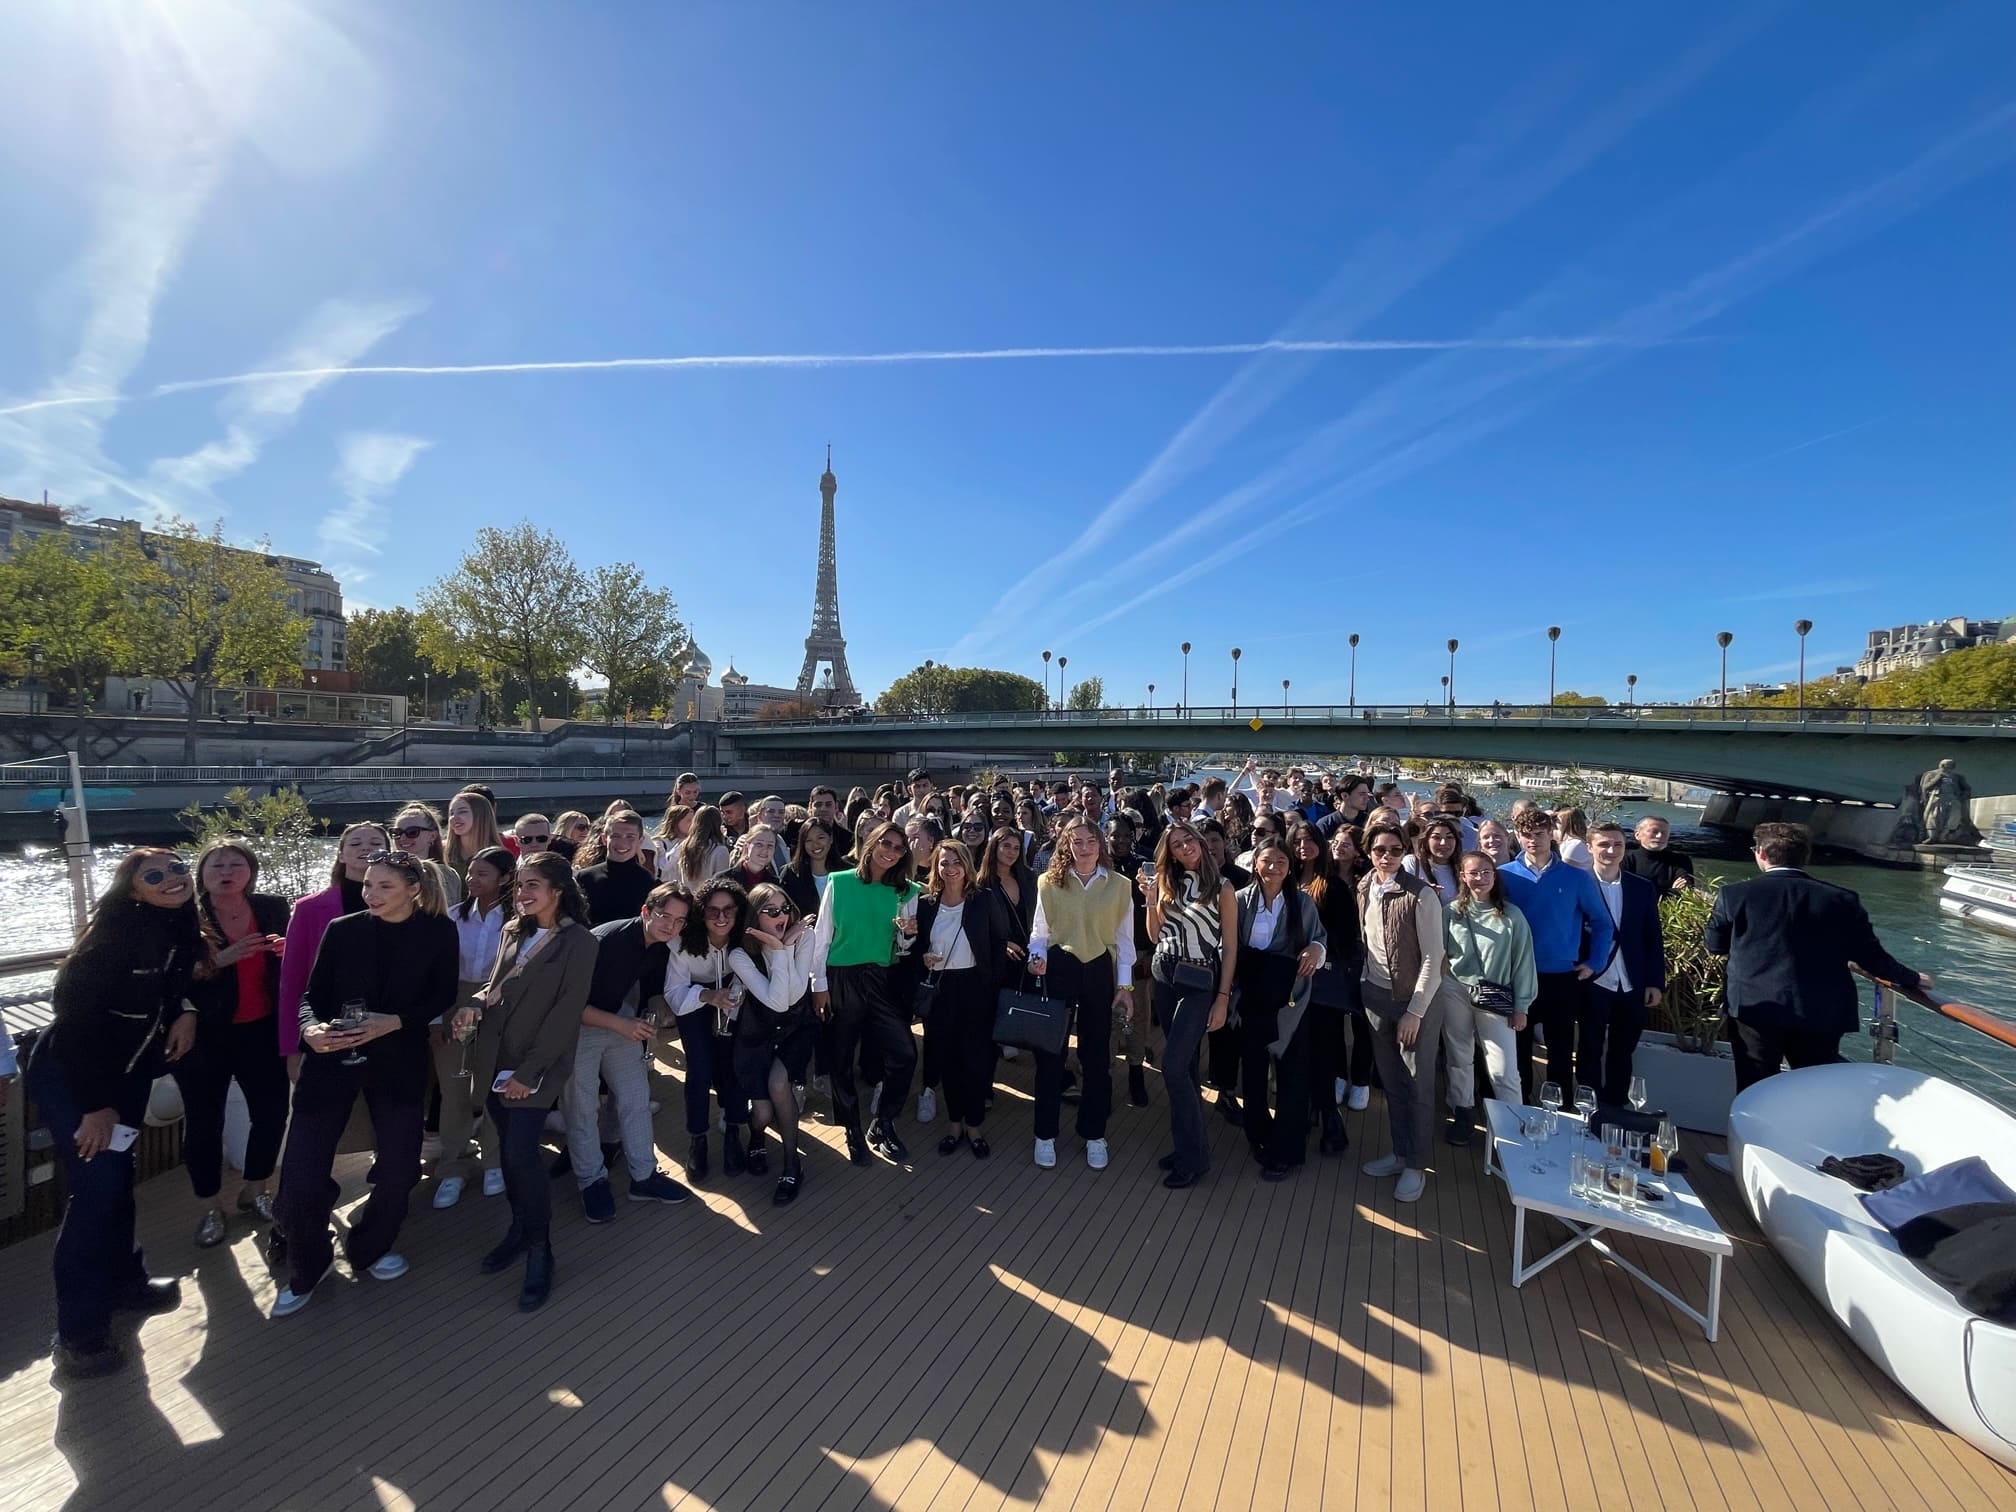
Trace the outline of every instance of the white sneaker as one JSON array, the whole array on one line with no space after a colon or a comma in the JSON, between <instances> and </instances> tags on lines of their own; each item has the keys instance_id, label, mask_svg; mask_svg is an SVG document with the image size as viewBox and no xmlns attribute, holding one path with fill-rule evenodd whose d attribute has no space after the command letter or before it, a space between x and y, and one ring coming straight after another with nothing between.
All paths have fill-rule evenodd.
<instances>
[{"instance_id":1,"label":"white sneaker","mask_svg":"<svg viewBox=\"0 0 2016 1512\"><path fill-rule=\"evenodd\" d=\"M394 1280L404 1275L409 1270L409 1263L395 1252L382 1257L368 1268L368 1273L375 1279L382 1281Z\"/></svg>"},{"instance_id":2,"label":"white sneaker","mask_svg":"<svg viewBox=\"0 0 2016 1512\"><path fill-rule=\"evenodd\" d=\"M1056 1164L1056 1148L1054 1139L1040 1139L1035 1140L1034 1162L1037 1167L1047 1169L1054 1168Z\"/></svg>"},{"instance_id":3,"label":"white sneaker","mask_svg":"<svg viewBox=\"0 0 2016 1512\"><path fill-rule=\"evenodd\" d=\"M334 1269L333 1255L330 1263L308 1290L298 1294L287 1288L281 1289L275 1299L270 1315L274 1319L290 1316L308 1305L315 1289Z\"/></svg>"},{"instance_id":4,"label":"white sneaker","mask_svg":"<svg viewBox=\"0 0 2016 1512\"><path fill-rule=\"evenodd\" d=\"M1107 1167L1109 1159L1108 1145L1106 1139L1088 1140L1086 1147L1086 1157L1089 1168L1093 1170L1102 1170Z\"/></svg>"},{"instance_id":5,"label":"white sneaker","mask_svg":"<svg viewBox=\"0 0 2016 1512\"><path fill-rule=\"evenodd\" d=\"M1406 1169L1405 1160L1394 1153L1367 1161L1362 1167L1363 1173L1375 1177L1384 1177L1397 1175Z\"/></svg>"},{"instance_id":6,"label":"white sneaker","mask_svg":"<svg viewBox=\"0 0 2016 1512\"><path fill-rule=\"evenodd\" d=\"M436 1210L451 1208L458 1203L464 1193L465 1179L459 1176L452 1176L440 1180L432 1201L432 1205Z\"/></svg>"},{"instance_id":7,"label":"white sneaker","mask_svg":"<svg viewBox=\"0 0 2016 1512\"><path fill-rule=\"evenodd\" d=\"M1426 1175L1423 1170L1410 1168L1403 1171L1394 1191L1394 1199L1399 1202L1413 1202L1421 1196L1425 1188Z\"/></svg>"},{"instance_id":8,"label":"white sneaker","mask_svg":"<svg viewBox=\"0 0 2016 1512\"><path fill-rule=\"evenodd\" d=\"M935 1095L933 1088L925 1087L919 1094L916 1110L916 1121L921 1124L928 1124L934 1121L937 1109Z\"/></svg>"},{"instance_id":9,"label":"white sneaker","mask_svg":"<svg viewBox=\"0 0 2016 1512\"><path fill-rule=\"evenodd\" d=\"M1349 1090L1347 1100L1348 1109L1360 1112L1369 1106L1370 1089L1369 1085L1352 1085Z\"/></svg>"},{"instance_id":10,"label":"white sneaker","mask_svg":"<svg viewBox=\"0 0 2016 1512\"><path fill-rule=\"evenodd\" d=\"M1000 1047L1000 1056L1002 1060L1012 1062L1020 1059L1020 1050L1014 1046L1005 1045Z\"/></svg>"},{"instance_id":11,"label":"white sneaker","mask_svg":"<svg viewBox=\"0 0 2016 1512\"><path fill-rule=\"evenodd\" d=\"M488 1169L483 1174L483 1196L492 1197L505 1194L506 1186L505 1179L501 1169Z\"/></svg>"}]
</instances>

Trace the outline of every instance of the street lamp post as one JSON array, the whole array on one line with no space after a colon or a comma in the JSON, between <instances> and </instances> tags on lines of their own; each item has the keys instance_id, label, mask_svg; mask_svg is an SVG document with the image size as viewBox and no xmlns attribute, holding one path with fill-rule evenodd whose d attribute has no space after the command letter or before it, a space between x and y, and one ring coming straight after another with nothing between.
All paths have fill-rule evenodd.
<instances>
[{"instance_id":1,"label":"street lamp post","mask_svg":"<svg viewBox=\"0 0 2016 1512\"><path fill-rule=\"evenodd\" d=\"M1283 708L1284 718L1288 714L1290 705L1289 701L1290 679L1284 677L1282 681L1283 697Z\"/></svg>"},{"instance_id":2,"label":"street lamp post","mask_svg":"<svg viewBox=\"0 0 2016 1512\"><path fill-rule=\"evenodd\" d=\"M1727 650L1733 639L1733 634L1727 630L1718 632L1716 639L1721 655L1719 706L1725 711L1727 706Z\"/></svg>"},{"instance_id":3,"label":"street lamp post","mask_svg":"<svg viewBox=\"0 0 2016 1512\"><path fill-rule=\"evenodd\" d=\"M1799 640L1798 694L1797 701L1799 716L1803 722L1804 708L1805 655L1805 640L1812 627L1812 621L1803 618L1795 622L1794 628Z\"/></svg>"},{"instance_id":4,"label":"street lamp post","mask_svg":"<svg viewBox=\"0 0 2016 1512\"><path fill-rule=\"evenodd\" d=\"M1356 652L1360 642L1360 634L1353 632L1348 637L1348 643L1350 650L1350 671L1348 701L1351 708L1355 709L1355 668Z\"/></svg>"},{"instance_id":5,"label":"street lamp post","mask_svg":"<svg viewBox=\"0 0 2016 1512\"><path fill-rule=\"evenodd\" d=\"M1068 663L1068 657L1060 655L1057 659L1058 674L1057 697L1058 706L1063 710L1066 700L1066 688L1065 669Z\"/></svg>"},{"instance_id":6,"label":"street lamp post","mask_svg":"<svg viewBox=\"0 0 2016 1512\"><path fill-rule=\"evenodd\" d=\"M1231 649L1231 657L1233 665L1232 680L1232 713L1236 717L1238 698L1238 666L1242 653L1238 646Z\"/></svg>"},{"instance_id":7,"label":"street lamp post","mask_svg":"<svg viewBox=\"0 0 2016 1512\"><path fill-rule=\"evenodd\" d=\"M1041 654L1044 665L1044 701L1046 713L1053 706L1050 695L1049 674L1049 667L1052 657L1052 652L1046 649Z\"/></svg>"},{"instance_id":8,"label":"street lamp post","mask_svg":"<svg viewBox=\"0 0 2016 1512\"><path fill-rule=\"evenodd\" d=\"M1630 706L1635 707L1635 685L1637 680L1637 674L1627 674L1627 700Z\"/></svg>"},{"instance_id":9,"label":"street lamp post","mask_svg":"<svg viewBox=\"0 0 2016 1512\"><path fill-rule=\"evenodd\" d=\"M1440 679L1445 695L1445 707L1453 711L1453 698L1450 691L1451 685L1451 675L1445 674Z\"/></svg>"},{"instance_id":10,"label":"street lamp post","mask_svg":"<svg viewBox=\"0 0 2016 1512\"><path fill-rule=\"evenodd\" d=\"M1191 642L1185 641L1181 643L1182 663L1182 687L1181 708L1186 711L1189 707L1187 691L1187 660L1191 650Z\"/></svg>"},{"instance_id":11,"label":"street lamp post","mask_svg":"<svg viewBox=\"0 0 2016 1512\"><path fill-rule=\"evenodd\" d=\"M1147 686L1149 712L1153 714L1155 707L1154 699L1155 695L1155 684L1150 682Z\"/></svg>"},{"instance_id":12,"label":"street lamp post","mask_svg":"<svg viewBox=\"0 0 2016 1512\"><path fill-rule=\"evenodd\" d=\"M1549 678L1549 707L1553 708L1556 697L1556 648L1561 632L1560 626L1549 626L1546 632L1550 647L1549 659L1550 663Z\"/></svg>"},{"instance_id":13,"label":"street lamp post","mask_svg":"<svg viewBox=\"0 0 2016 1512\"><path fill-rule=\"evenodd\" d=\"M1449 655L1449 674L1444 680L1447 690L1447 702L1450 707L1454 708L1454 700L1453 679L1456 654L1459 648L1459 643L1457 639L1451 637L1447 642L1447 648Z\"/></svg>"}]
</instances>

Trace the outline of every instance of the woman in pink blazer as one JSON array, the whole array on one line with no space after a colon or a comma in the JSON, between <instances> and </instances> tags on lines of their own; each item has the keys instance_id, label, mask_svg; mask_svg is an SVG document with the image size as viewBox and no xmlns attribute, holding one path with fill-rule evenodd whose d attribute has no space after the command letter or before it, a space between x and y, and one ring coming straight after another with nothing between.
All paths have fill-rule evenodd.
<instances>
[{"instance_id":1,"label":"woman in pink blazer","mask_svg":"<svg viewBox=\"0 0 2016 1512\"><path fill-rule=\"evenodd\" d=\"M368 822L349 825L341 834L328 888L303 897L294 904L288 923L280 978L278 1028L281 1053L287 1057L290 1074L298 1076L301 1055L298 1012L323 934L332 920L342 915L363 911L362 886L369 856L390 850L389 837L383 825Z\"/></svg>"}]
</instances>

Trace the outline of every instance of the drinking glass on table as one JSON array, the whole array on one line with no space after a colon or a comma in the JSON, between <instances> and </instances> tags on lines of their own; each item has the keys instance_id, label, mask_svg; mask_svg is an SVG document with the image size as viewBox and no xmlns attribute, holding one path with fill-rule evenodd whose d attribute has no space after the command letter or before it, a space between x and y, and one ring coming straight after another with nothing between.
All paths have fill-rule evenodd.
<instances>
[{"instance_id":1,"label":"drinking glass on table","mask_svg":"<svg viewBox=\"0 0 2016 1512\"><path fill-rule=\"evenodd\" d=\"M365 1028L369 1018L368 1001L361 999L354 999L343 1002L333 1026L344 1033L355 1033ZM361 1045L354 1048L340 1060L340 1064L353 1067L365 1065L367 1060Z\"/></svg>"},{"instance_id":2,"label":"drinking glass on table","mask_svg":"<svg viewBox=\"0 0 2016 1512\"><path fill-rule=\"evenodd\" d=\"M1560 1110L1564 1105L1563 1092L1560 1083L1549 1081L1542 1084L1540 1091L1540 1106L1551 1112Z\"/></svg>"},{"instance_id":3,"label":"drinking glass on table","mask_svg":"<svg viewBox=\"0 0 2016 1512\"><path fill-rule=\"evenodd\" d=\"M1534 1173L1541 1174L1553 1170L1553 1164L1543 1153L1545 1145L1553 1132L1555 1116L1553 1111L1544 1109L1530 1115L1526 1125L1527 1137L1534 1150L1534 1159L1528 1168Z\"/></svg>"},{"instance_id":4,"label":"drinking glass on table","mask_svg":"<svg viewBox=\"0 0 2016 1512\"><path fill-rule=\"evenodd\" d=\"M1662 1176L1667 1175L1671 1159L1678 1151L1678 1136L1676 1124L1670 1119L1662 1119L1652 1139L1652 1161L1651 1168L1654 1174Z\"/></svg>"},{"instance_id":5,"label":"drinking glass on table","mask_svg":"<svg viewBox=\"0 0 2016 1512\"><path fill-rule=\"evenodd\" d=\"M1593 1087L1586 1085L1577 1085L1575 1092L1575 1107L1583 1122L1583 1135L1585 1139L1594 1139L1597 1132L1594 1124L1593 1117L1598 1105L1597 1093Z\"/></svg>"},{"instance_id":6,"label":"drinking glass on table","mask_svg":"<svg viewBox=\"0 0 2016 1512\"><path fill-rule=\"evenodd\" d=\"M1648 1100L1648 1090L1644 1076L1634 1075L1629 1080L1627 1098L1634 1110L1642 1111Z\"/></svg>"},{"instance_id":7,"label":"drinking glass on table","mask_svg":"<svg viewBox=\"0 0 2016 1512\"><path fill-rule=\"evenodd\" d=\"M1611 1162L1621 1161L1625 1153L1624 1132L1621 1126L1613 1123L1607 1123L1602 1126L1602 1140L1605 1160Z\"/></svg>"}]
</instances>

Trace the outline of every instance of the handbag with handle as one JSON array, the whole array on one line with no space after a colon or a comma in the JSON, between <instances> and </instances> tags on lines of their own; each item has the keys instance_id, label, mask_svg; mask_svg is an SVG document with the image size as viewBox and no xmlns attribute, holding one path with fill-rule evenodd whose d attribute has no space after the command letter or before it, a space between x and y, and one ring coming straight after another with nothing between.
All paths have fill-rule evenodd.
<instances>
[{"instance_id":1,"label":"handbag with handle","mask_svg":"<svg viewBox=\"0 0 2016 1512\"><path fill-rule=\"evenodd\" d=\"M1067 1001L1048 997L1046 980L1040 992L1033 993L1019 987L1002 989L998 995L993 1037L996 1043L1054 1055L1063 1055L1069 1039L1071 1008Z\"/></svg>"}]
</instances>

